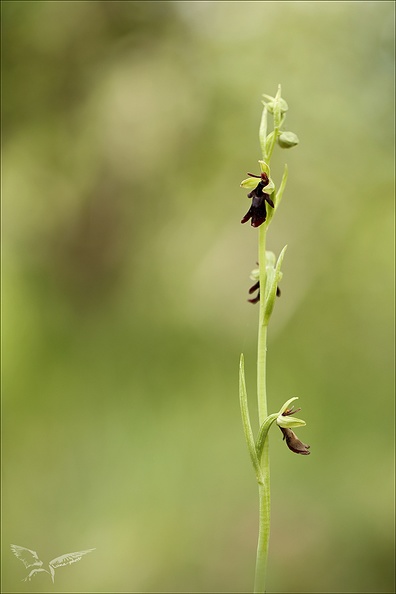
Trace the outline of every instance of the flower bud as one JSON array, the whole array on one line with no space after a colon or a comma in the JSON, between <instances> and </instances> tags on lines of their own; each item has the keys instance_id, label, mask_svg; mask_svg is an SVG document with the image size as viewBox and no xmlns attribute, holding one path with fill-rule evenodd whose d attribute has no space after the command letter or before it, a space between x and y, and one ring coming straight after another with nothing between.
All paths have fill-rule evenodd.
<instances>
[{"instance_id":1,"label":"flower bud","mask_svg":"<svg viewBox=\"0 0 396 594\"><path fill-rule=\"evenodd\" d=\"M279 136L277 140L280 147L283 148L291 148L295 146L299 143L299 140L296 134L292 132L288 131L283 131Z\"/></svg>"},{"instance_id":2,"label":"flower bud","mask_svg":"<svg viewBox=\"0 0 396 594\"><path fill-rule=\"evenodd\" d=\"M280 112L281 114L285 113L288 109L288 105L286 101L282 98L273 97L269 95L265 94L263 94L264 99L266 99L261 102L267 107L269 113L273 114L275 109L276 109L277 105L279 105Z\"/></svg>"}]
</instances>

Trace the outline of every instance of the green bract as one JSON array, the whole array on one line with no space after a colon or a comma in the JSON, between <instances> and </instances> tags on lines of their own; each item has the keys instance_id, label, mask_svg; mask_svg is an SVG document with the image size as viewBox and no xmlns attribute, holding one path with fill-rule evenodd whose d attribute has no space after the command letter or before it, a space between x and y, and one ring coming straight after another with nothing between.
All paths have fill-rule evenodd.
<instances>
[{"instance_id":1,"label":"green bract","mask_svg":"<svg viewBox=\"0 0 396 594\"><path fill-rule=\"evenodd\" d=\"M277 288L282 276L281 267L287 246L285 246L279 256L276 266L274 264L275 260L275 256L272 252L268 252L273 256L272 262L271 260L266 262L266 270L267 276L264 297L265 302L264 319L264 324L267 325L269 321L275 303Z\"/></svg>"}]
</instances>

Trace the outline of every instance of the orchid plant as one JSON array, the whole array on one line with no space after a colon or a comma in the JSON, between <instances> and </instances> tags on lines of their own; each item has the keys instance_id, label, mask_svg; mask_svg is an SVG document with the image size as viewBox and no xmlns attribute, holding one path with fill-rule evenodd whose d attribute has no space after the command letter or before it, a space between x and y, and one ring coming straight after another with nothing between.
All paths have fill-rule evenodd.
<instances>
[{"instance_id":1,"label":"orchid plant","mask_svg":"<svg viewBox=\"0 0 396 594\"><path fill-rule=\"evenodd\" d=\"M294 416L300 409L288 408L298 397L290 398L276 413L268 414L266 380L267 329L276 298L280 294L279 284L282 277L281 267L287 246L283 248L277 260L274 253L266 250L266 236L268 227L281 201L287 181L288 170L286 165L278 188L270 176L270 161L275 145L285 149L295 146L300 142L295 134L283 128L288 108L286 101L281 97L281 86L279 85L276 96L263 95L263 109L259 133L262 158L259 162L260 175L248 173L249 177L241 182L241 187L250 190L247 195L251 202L250 208L240 222L251 222L251 226L258 229L258 267L251 272L251 279L256 283L249 289L249 294L257 292L256 296L248 300L252 303L259 303L258 353L257 360L257 386L259 430L255 440L250 420L244 368L244 358L242 353L240 360L239 385L240 402L243 426L247 445L259 487L259 532L256 565L254 593L265 593L267 561L270 529L270 480L268 435L270 427L274 424L278 426L289 449L295 453L305 455L310 453L309 446L299 440L292 429L306 425L304 421ZM268 133L268 113L273 117L273 130Z\"/></svg>"}]
</instances>

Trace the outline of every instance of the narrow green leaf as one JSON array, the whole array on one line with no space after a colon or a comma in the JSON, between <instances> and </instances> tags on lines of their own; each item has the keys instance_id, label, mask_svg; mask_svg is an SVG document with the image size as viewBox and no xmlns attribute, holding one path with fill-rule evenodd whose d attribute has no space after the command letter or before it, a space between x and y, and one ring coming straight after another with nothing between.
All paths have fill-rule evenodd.
<instances>
[{"instance_id":1,"label":"narrow green leaf","mask_svg":"<svg viewBox=\"0 0 396 594\"><path fill-rule=\"evenodd\" d=\"M253 434L250 421L248 406L247 394L244 369L244 357L241 353L239 372L239 390L240 404L244 433L249 452L256 475L257 480L259 484L264 484L264 480L261 469L259 459L256 452L256 448Z\"/></svg>"},{"instance_id":2,"label":"narrow green leaf","mask_svg":"<svg viewBox=\"0 0 396 594\"><path fill-rule=\"evenodd\" d=\"M287 164L285 164L282 178L281 183L279 187L279 189L276 194L276 198L275 202L276 208L278 207L282 198L284 190L286 186L288 175L288 169Z\"/></svg>"}]
</instances>

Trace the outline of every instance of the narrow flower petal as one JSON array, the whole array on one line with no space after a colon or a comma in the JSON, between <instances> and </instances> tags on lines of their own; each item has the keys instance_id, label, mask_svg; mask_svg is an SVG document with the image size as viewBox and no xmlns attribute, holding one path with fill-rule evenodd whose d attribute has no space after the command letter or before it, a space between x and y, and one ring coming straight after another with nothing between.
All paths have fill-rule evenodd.
<instances>
[{"instance_id":1,"label":"narrow flower petal","mask_svg":"<svg viewBox=\"0 0 396 594\"><path fill-rule=\"evenodd\" d=\"M251 304L255 304L259 302L260 298L260 292L258 292L257 296L255 298L249 299L248 298L248 302L253 303Z\"/></svg>"},{"instance_id":2,"label":"narrow flower petal","mask_svg":"<svg viewBox=\"0 0 396 594\"><path fill-rule=\"evenodd\" d=\"M248 302L255 304L255 303L259 302L260 298L260 283L258 280L249 290L249 294L251 294L258 290L258 292L255 298L249 299L248 298Z\"/></svg>"},{"instance_id":3,"label":"narrow flower petal","mask_svg":"<svg viewBox=\"0 0 396 594\"><path fill-rule=\"evenodd\" d=\"M265 199L269 205L273 208L274 208L274 204L272 200L267 193L264 194L265 198Z\"/></svg>"},{"instance_id":4,"label":"narrow flower petal","mask_svg":"<svg viewBox=\"0 0 396 594\"><path fill-rule=\"evenodd\" d=\"M260 285L259 281L255 283L249 290L249 294L251 294L255 291L259 289Z\"/></svg>"}]
</instances>

